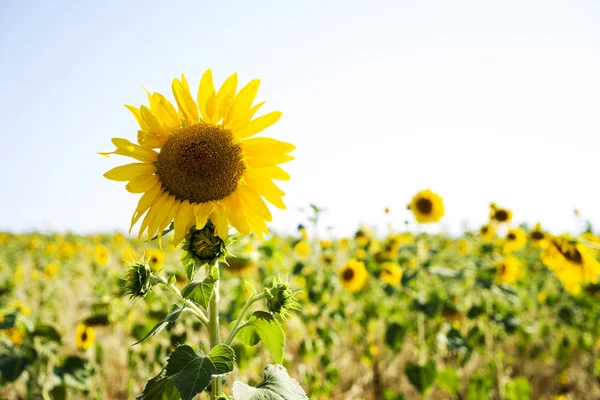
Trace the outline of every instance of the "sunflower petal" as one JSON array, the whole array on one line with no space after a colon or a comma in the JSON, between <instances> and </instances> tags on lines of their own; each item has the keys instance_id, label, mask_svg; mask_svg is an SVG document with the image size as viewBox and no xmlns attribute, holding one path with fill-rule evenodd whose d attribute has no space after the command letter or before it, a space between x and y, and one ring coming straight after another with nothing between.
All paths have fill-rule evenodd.
<instances>
[{"instance_id":1,"label":"sunflower petal","mask_svg":"<svg viewBox=\"0 0 600 400\"><path fill-rule=\"evenodd\" d=\"M142 118L140 109L134 106L130 105L125 105L125 106L134 116L139 125L142 130L148 130L148 127Z\"/></svg>"},{"instance_id":2,"label":"sunflower petal","mask_svg":"<svg viewBox=\"0 0 600 400\"><path fill-rule=\"evenodd\" d=\"M271 213L269 209L262 198L253 190L246 185L240 185L238 188L240 200L241 200L245 207L255 210L257 214L261 216L264 220L268 221L272 221L272 217Z\"/></svg>"},{"instance_id":3,"label":"sunflower petal","mask_svg":"<svg viewBox=\"0 0 600 400\"><path fill-rule=\"evenodd\" d=\"M274 184L270 179L264 178L249 171L248 170L244 179L250 188L252 189L258 194L263 197L272 204L281 209L287 209L281 198L285 193Z\"/></svg>"},{"instance_id":4,"label":"sunflower petal","mask_svg":"<svg viewBox=\"0 0 600 400\"><path fill-rule=\"evenodd\" d=\"M225 117L229 111L234 100L238 82L238 77L237 72L228 77L225 81L217 93L217 97L221 102L219 109L219 113L218 120L219 120Z\"/></svg>"},{"instance_id":5,"label":"sunflower petal","mask_svg":"<svg viewBox=\"0 0 600 400\"><path fill-rule=\"evenodd\" d=\"M191 95L188 83L184 75L182 74L181 81L174 79L172 83L172 90L179 108L180 117L184 121L186 126L196 123L199 121L198 109Z\"/></svg>"},{"instance_id":6,"label":"sunflower petal","mask_svg":"<svg viewBox=\"0 0 600 400\"><path fill-rule=\"evenodd\" d=\"M196 229L200 230L205 226L208 219L214 208L214 205L211 201L206 203L200 203L194 207L194 214L196 218Z\"/></svg>"},{"instance_id":7,"label":"sunflower petal","mask_svg":"<svg viewBox=\"0 0 600 400\"><path fill-rule=\"evenodd\" d=\"M242 88L235 98L227 115L225 118L224 125L227 130L231 123L237 118L244 115L251 107L253 103L257 93L260 84L260 80L257 79L250 81L247 85Z\"/></svg>"},{"instance_id":8,"label":"sunflower petal","mask_svg":"<svg viewBox=\"0 0 600 400\"><path fill-rule=\"evenodd\" d=\"M131 157L143 162L155 162L158 158L158 153L152 150L144 148L131 142L126 139L118 138L114 138L110 141L118 148L113 152L107 154L117 154L126 156Z\"/></svg>"},{"instance_id":9,"label":"sunflower petal","mask_svg":"<svg viewBox=\"0 0 600 400\"><path fill-rule=\"evenodd\" d=\"M252 169L255 173L263 177L278 180L290 180L290 175L285 171L281 168L277 166L269 166L267 167L263 167Z\"/></svg>"},{"instance_id":10,"label":"sunflower petal","mask_svg":"<svg viewBox=\"0 0 600 400\"><path fill-rule=\"evenodd\" d=\"M106 172L103 176L108 179L116 181L129 181L135 178L140 175L147 174L153 174L156 172L156 168L154 165L146 163L131 163L124 165L118 166Z\"/></svg>"},{"instance_id":11,"label":"sunflower petal","mask_svg":"<svg viewBox=\"0 0 600 400\"><path fill-rule=\"evenodd\" d=\"M291 161L295 159L293 156L282 154L265 154L262 156L259 154L253 153L255 154L246 154L246 161L249 167L254 169L255 168L269 167Z\"/></svg>"},{"instance_id":12,"label":"sunflower petal","mask_svg":"<svg viewBox=\"0 0 600 400\"><path fill-rule=\"evenodd\" d=\"M195 220L193 212L193 208L189 201L185 200L186 201L182 202L176 215L174 219L174 241L176 245L181 242L191 227L195 222Z\"/></svg>"},{"instance_id":13,"label":"sunflower petal","mask_svg":"<svg viewBox=\"0 0 600 400\"><path fill-rule=\"evenodd\" d=\"M215 234L223 240L227 238L228 234L228 222L227 215L224 204L220 201L216 201L218 202L214 202L214 208L210 216L211 220L215 226Z\"/></svg>"},{"instance_id":14,"label":"sunflower petal","mask_svg":"<svg viewBox=\"0 0 600 400\"><path fill-rule=\"evenodd\" d=\"M155 187L148 191L144 193L140 199L133 215L129 231L131 233L132 228L139 219L150 207L155 201L161 193L162 187L161 185L156 185Z\"/></svg>"},{"instance_id":15,"label":"sunflower petal","mask_svg":"<svg viewBox=\"0 0 600 400\"><path fill-rule=\"evenodd\" d=\"M163 192L150 207L143 220L138 235L139 240L148 226L154 219L156 215L161 209L168 196L169 193ZM151 237L149 233L150 238Z\"/></svg>"},{"instance_id":16,"label":"sunflower petal","mask_svg":"<svg viewBox=\"0 0 600 400\"><path fill-rule=\"evenodd\" d=\"M211 69L207 69L204 73L201 79L199 84L197 97L198 105L199 110L203 120L207 121L211 119L212 115L207 112L207 103L210 97L215 93L215 89L213 81Z\"/></svg>"},{"instance_id":17,"label":"sunflower petal","mask_svg":"<svg viewBox=\"0 0 600 400\"><path fill-rule=\"evenodd\" d=\"M237 131L233 131L235 136L241 139L250 137L258 133L272 125L278 121L281 117L282 113L278 111L275 111L257 118L251 121L242 129Z\"/></svg>"},{"instance_id":18,"label":"sunflower petal","mask_svg":"<svg viewBox=\"0 0 600 400\"><path fill-rule=\"evenodd\" d=\"M246 217L244 208L239 197L239 195L236 190L236 192L224 199L223 201L226 211L227 217L232 226L240 233L246 235L250 233L248 222Z\"/></svg>"},{"instance_id":19,"label":"sunflower petal","mask_svg":"<svg viewBox=\"0 0 600 400\"><path fill-rule=\"evenodd\" d=\"M160 182L157 175L150 174L146 174L144 175L140 175L131 180L126 186L126 190L132 193L142 193L147 191L151 189Z\"/></svg>"}]
</instances>

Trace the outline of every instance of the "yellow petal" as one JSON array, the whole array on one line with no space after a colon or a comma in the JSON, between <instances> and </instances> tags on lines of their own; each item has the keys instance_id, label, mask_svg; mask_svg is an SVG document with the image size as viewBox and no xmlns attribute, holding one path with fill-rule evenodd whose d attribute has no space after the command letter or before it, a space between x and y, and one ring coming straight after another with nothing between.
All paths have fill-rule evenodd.
<instances>
[{"instance_id":1,"label":"yellow petal","mask_svg":"<svg viewBox=\"0 0 600 400\"><path fill-rule=\"evenodd\" d=\"M142 105L140 108L142 118L149 128L149 131L155 133L164 134L165 132L164 128L160 119L154 111L147 107Z\"/></svg>"},{"instance_id":2,"label":"yellow petal","mask_svg":"<svg viewBox=\"0 0 600 400\"><path fill-rule=\"evenodd\" d=\"M142 130L148 130L148 126L145 123L141 115L141 113L140 109L134 106L129 105L125 105L125 106L134 116L139 125Z\"/></svg>"},{"instance_id":3,"label":"yellow petal","mask_svg":"<svg viewBox=\"0 0 600 400\"><path fill-rule=\"evenodd\" d=\"M263 177L278 180L290 180L290 175L285 171L281 168L277 166L270 166L268 167L264 167L252 169L255 173Z\"/></svg>"},{"instance_id":4,"label":"yellow petal","mask_svg":"<svg viewBox=\"0 0 600 400\"><path fill-rule=\"evenodd\" d=\"M143 147L147 149L161 148L165 141L166 141L167 137L166 135L162 136L157 136L156 134L149 132L140 131L138 131L137 140L139 144Z\"/></svg>"},{"instance_id":5,"label":"yellow petal","mask_svg":"<svg viewBox=\"0 0 600 400\"><path fill-rule=\"evenodd\" d=\"M241 130L245 128L250 121L261 106L265 104L264 100L263 102L257 104L251 108L245 113L241 115L236 116L234 120L229 124L229 128L232 132L236 132Z\"/></svg>"},{"instance_id":6,"label":"yellow petal","mask_svg":"<svg viewBox=\"0 0 600 400\"><path fill-rule=\"evenodd\" d=\"M199 119L198 114L198 109L191 95L187 81L183 73L181 81L174 79L172 85L173 93L179 108L180 117L184 121L186 126L197 123Z\"/></svg>"},{"instance_id":7,"label":"yellow petal","mask_svg":"<svg viewBox=\"0 0 600 400\"><path fill-rule=\"evenodd\" d=\"M278 121L282 115L282 113L278 111L275 111L257 118L248 123L243 129L233 132L237 138L247 138L252 136L258 133L272 125Z\"/></svg>"},{"instance_id":8,"label":"yellow petal","mask_svg":"<svg viewBox=\"0 0 600 400\"><path fill-rule=\"evenodd\" d=\"M270 138L255 138L244 140L242 143L242 148L247 151L252 152L256 154L267 153L271 153L286 154L294 150L295 146L289 143Z\"/></svg>"},{"instance_id":9,"label":"yellow petal","mask_svg":"<svg viewBox=\"0 0 600 400\"><path fill-rule=\"evenodd\" d=\"M264 178L260 176L253 173L250 170L246 172L244 179L248 186L252 189L258 194L263 197L272 204L281 209L285 209L286 207L281 198L285 193L278 188L270 179Z\"/></svg>"},{"instance_id":10,"label":"yellow petal","mask_svg":"<svg viewBox=\"0 0 600 400\"><path fill-rule=\"evenodd\" d=\"M188 232L191 227L195 222L195 218L193 214L193 208L189 201L185 200L180 206L174 220L174 241L177 245L185 236Z\"/></svg>"},{"instance_id":11,"label":"yellow petal","mask_svg":"<svg viewBox=\"0 0 600 400\"><path fill-rule=\"evenodd\" d=\"M158 153L152 150L144 148L138 145L134 144L129 141L125 139L119 138L114 138L110 141L118 148L113 152L107 154L117 154L126 156L131 157L143 162L152 162L156 161L158 157Z\"/></svg>"},{"instance_id":12,"label":"yellow petal","mask_svg":"<svg viewBox=\"0 0 600 400\"><path fill-rule=\"evenodd\" d=\"M219 120L225 117L229 111L234 100L238 82L238 78L237 73L233 73L223 84L217 93L217 97L221 102L219 109L219 113L218 120Z\"/></svg>"},{"instance_id":13,"label":"yellow petal","mask_svg":"<svg viewBox=\"0 0 600 400\"><path fill-rule=\"evenodd\" d=\"M144 163L132 163L113 168L105 173L104 176L108 179L116 181L129 181L135 178L140 175L147 174L152 174L157 171L155 165Z\"/></svg>"},{"instance_id":14,"label":"yellow petal","mask_svg":"<svg viewBox=\"0 0 600 400\"><path fill-rule=\"evenodd\" d=\"M282 154L265 154L264 157L256 157L256 154L246 154L246 161L249 167L253 169L258 168L266 167L270 167L275 165L280 164L294 160L293 156Z\"/></svg>"},{"instance_id":15,"label":"yellow petal","mask_svg":"<svg viewBox=\"0 0 600 400\"><path fill-rule=\"evenodd\" d=\"M240 91L235 98L227 115L224 121L224 125L227 129L230 123L232 123L237 117L242 116L250 109L253 103L257 93L260 84L260 80L256 79L251 81L244 87Z\"/></svg>"},{"instance_id":16,"label":"yellow petal","mask_svg":"<svg viewBox=\"0 0 600 400\"><path fill-rule=\"evenodd\" d=\"M211 201L206 203L200 203L194 207L194 214L196 218L196 229L201 230L206 224L207 220L209 216L212 212L214 208L214 205Z\"/></svg>"},{"instance_id":17,"label":"yellow petal","mask_svg":"<svg viewBox=\"0 0 600 400\"><path fill-rule=\"evenodd\" d=\"M163 232L158 230L163 222L168 216L175 201L175 198L172 196L167 194L165 199L160 208L148 225L147 239L150 240L158 233L159 234Z\"/></svg>"},{"instance_id":18,"label":"yellow petal","mask_svg":"<svg viewBox=\"0 0 600 400\"><path fill-rule=\"evenodd\" d=\"M215 226L215 234L224 240L228 237L228 222L227 215L224 204L217 200L214 204L214 208L210 215L211 220Z\"/></svg>"},{"instance_id":19,"label":"yellow petal","mask_svg":"<svg viewBox=\"0 0 600 400\"><path fill-rule=\"evenodd\" d=\"M144 218L141 224L140 230L138 234L138 239L140 239L148 226L152 221L155 217L157 213L161 210L162 206L168 197L168 193L163 192L156 200L151 206Z\"/></svg>"},{"instance_id":20,"label":"yellow petal","mask_svg":"<svg viewBox=\"0 0 600 400\"><path fill-rule=\"evenodd\" d=\"M131 233L132 228L139 219L150 207L158 197L162 190L162 185L156 185L156 186L142 195L139 201L135 211L132 217L129 233Z\"/></svg>"},{"instance_id":21,"label":"yellow petal","mask_svg":"<svg viewBox=\"0 0 600 400\"><path fill-rule=\"evenodd\" d=\"M241 202L237 191L223 200L227 215L227 217L232 226L240 233L245 235L249 234L249 227L242 203Z\"/></svg>"},{"instance_id":22,"label":"yellow petal","mask_svg":"<svg viewBox=\"0 0 600 400\"><path fill-rule=\"evenodd\" d=\"M170 196L168 201L165 205L166 212L163 216L162 221L159 222L158 229L158 240L159 246L162 250L162 233L173 220L179 208L180 202L176 200L175 196Z\"/></svg>"},{"instance_id":23,"label":"yellow petal","mask_svg":"<svg viewBox=\"0 0 600 400\"><path fill-rule=\"evenodd\" d=\"M197 98L200 114L205 121L208 122L207 120L211 119L212 115L207 112L207 103L209 99L215 92L215 88L213 82L212 73L211 69L207 69L204 73L200 81Z\"/></svg>"},{"instance_id":24,"label":"yellow petal","mask_svg":"<svg viewBox=\"0 0 600 400\"><path fill-rule=\"evenodd\" d=\"M254 210L256 214L261 216L262 219L268 221L272 221L272 216L270 211L267 206L264 202L262 198L252 189L245 185L239 185L238 190L240 199L245 207Z\"/></svg>"},{"instance_id":25,"label":"yellow petal","mask_svg":"<svg viewBox=\"0 0 600 400\"><path fill-rule=\"evenodd\" d=\"M132 193L142 193L147 191L151 189L156 185L157 185L159 181L158 176L151 174L142 175L138 176L130 181L126 186L126 190Z\"/></svg>"},{"instance_id":26,"label":"yellow petal","mask_svg":"<svg viewBox=\"0 0 600 400\"><path fill-rule=\"evenodd\" d=\"M148 99L152 110L160 119L166 127L172 128L176 127L180 127L180 122L179 117L175 108L165 97L158 93L151 94L144 88L146 90Z\"/></svg>"}]
</instances>

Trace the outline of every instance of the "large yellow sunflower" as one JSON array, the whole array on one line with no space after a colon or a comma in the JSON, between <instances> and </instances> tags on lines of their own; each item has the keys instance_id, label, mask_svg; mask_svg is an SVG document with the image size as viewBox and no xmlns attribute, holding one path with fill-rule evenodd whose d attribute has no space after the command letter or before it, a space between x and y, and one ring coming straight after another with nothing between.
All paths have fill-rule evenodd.
<instances>
[{"instance_id":1,"label":"large yellow sunflower","mask_svg":"<svg viewBox=\"0 0 600 400\"><path fill-rule=\"evenodd\" d=\"M290 176L277 165L294 159L289 154L296 146L273 139L253 136L280 120L281 112L277 111L252 119L264 102L253 105L259 86L259 80L252 80L237 92L238 76L234 73L216 90L210 69L203 74L199 85L196 104L184 76L173 80L172 87L178 110L161 94L148 92L149 107L143 105L139 108L127 105L141 127L137 136L137 144L121 138L111 139L117 150L101 155L116 154L130 157L138 161L111 169L104 176L109 179L128 182L126 189L133 193L143 193L131 220L131 228L143 217L139 232L139 238L146 232L149 239L161 233L173 222L175 231L174 242L179 243L193 225L199 230L206 225L208 218L214 223L216 235L224 239L228 236L228 227L232 226L243 235L253 232L260 236L269 232L266 223L273 219L264 199L280 209L286 209L282 199L283 193L272 180L287 180Z\"/></svg>"},{"instance_id":2,"label":"large yellow sunflower","mask_svg":"<svg viewBox=\"0 0 600 400\"><path fill-rule=\"evenodd\" d=\"M413 198L408 207L413 213L418 223L431 223L440 221L445 212L443 201L441 197L437 194L428 189L418 192Z\"/></svg>"},{"instance_id":3,"label":"large yellow sunflower","mask_svg":"<svg viewBox=\"0 0 600 400\"><path fill-rule=\"evenodd\" d=\"M542 256L542 262L551 270L552 270L567 290L575 294L580 292L582 285L598 282L598 275L600 275L600 264L591 253L588 247L571 239L568 236L552 237L550 242Z\"/></svg>"}]
</instances>

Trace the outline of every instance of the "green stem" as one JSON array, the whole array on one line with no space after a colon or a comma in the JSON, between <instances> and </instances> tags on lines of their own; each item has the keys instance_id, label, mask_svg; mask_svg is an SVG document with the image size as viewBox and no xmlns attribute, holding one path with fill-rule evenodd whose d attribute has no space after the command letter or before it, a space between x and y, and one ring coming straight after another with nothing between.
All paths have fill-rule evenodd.
<instances>
[{"instance_id":1,"label":"green stem","mask_svg":"<svg viewBox=\"0 0 600 400\"><path fill-rule=\"evenodd\" d=\"M219 302L220 298L219 291L219 279L217 279L214 286L212 295L210 299L208 308L209 316L209 334L210 348L212 349L220 343L219 310ZM211 400L213 400L222 394L222 387L221 378L218 377L212 380L212 390L210 396Z\"/></svg>"},{"instance_id":2,"label":"green stem","mask_svg":"<svg viewBox=\"0 0 600 400\"><path fill-rule=\"evenodd\" d=\"M242 322L244 317L251 305L257 301L263 299L265 296L265 292L258 294L254 295L247 300L242 309L239 316L236 320L234 325L230 331L230 332L224 343L230 345L233 340L241 327Z\"/></svg>"},{"instance_id":3,"label":"green stem","mask_svg":"<svg viewBox=\"0 0 600 400\"><path fill-rule=\"evenodd\" d=\"M206 328L210 324L208 319L200 307L198 307L195 303L190 300L184 298L178 288L173 285L168 283L164 278L160 277L156 277L160 282L164 284L164 286L177 296L180 300L184 302L192 312L201 322Z\"/></svg>"}]
</instances>

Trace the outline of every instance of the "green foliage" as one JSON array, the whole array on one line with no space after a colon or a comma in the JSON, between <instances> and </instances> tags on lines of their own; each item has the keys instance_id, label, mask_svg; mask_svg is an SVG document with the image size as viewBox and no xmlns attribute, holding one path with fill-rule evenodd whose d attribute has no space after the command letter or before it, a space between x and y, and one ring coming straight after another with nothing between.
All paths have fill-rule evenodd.
<instances>
[{"instance_id":1,"label":"green foliage","mask_svg":"<svg viewBox=\"0 0 600 400\"><path fill-rule=\"evenodd\" d=\"M142 394L137 398L141 400L168 400L177 399L176 393L177 391L183 400L191 400L198 394L205 390L214 378L227 374L233 371L235 363L235 355L230 346L219 344L213 348L207 356L196 354L190 346L184 345L177 347L171 355L165 368L154 378L148 381Z\"/></svg>"},{"instance_id":2,"label":"green foliage","mask_svg":"<svg viewBox=\"0 0 600 400\"><path fill-rule=\"evenodd\" d=\"M264 379L255 388L236 380L233 385L233 394L234 400L308 400L308 397L300 385L288 375L286 370L283 366L270 364L264 370Z\"/></svg>"},{"instance_id":3,"label":"green foliage","mask_svg":"<svg viewBox=\"0 0 600 400\"><path fill-rule=\"evenodd\" d=\"M460 388L460 379L457 372L455 368L451 367L446 367L437 373L436 382L438 385L449 393L454 396L457 395Z\"/></svg>"},{"instance_id":4,"label":"green foliage","mask_svg":"<svg viewBox=\"0 0 600 400\"><path fill-rule=\"evenodd\" d=\"M56 342L60 344L61 342L61 335L53 326L46 324L38 323L35 328L31 334L32 337L38 337L43 338L47 340Z\"/></svg>"},{"instance_id":5,"label":"green foliage","mask_svg":"<svg viewBox=\"0 0 600 400\"><path fill-rule=\"evenodd\" d=\"M475 373L469 380L465 397L465 400L482 400L489 399L491 394L493 383L490 377L485 373Z\"/></svg>"},{"instance_id":6,"label":"green foliage","mask_svg":"<svg viewBox=\"0 0 600 400\"><path fill-rule=\"evenodd\" d=\"M531 388L529 383L527 379L523 377L518 377L511 380L507 383L505 387L506 393L508 400L530 400L531 396Z\"/></svg>"},{"instance_id":7,"label":"green foliage","mask_svg":"<svg viewBox=\"0 0 600 400\"><path fill-rule=\"evenodd\" d=\"M422 394L426 393L433 384L436 377L436 365L433 360L429 360L422 365L408 361L405 367L405 372L411 384Z\"/></svg>"},{"instance_id":8,"label":"green foliage","mask_svg":"<svg viewBox=\"0 0 600 400\"><path fill-rule=\"evenodd\" d=\"M181 291L182 296L187 299L189 299L200 305L204 308L207 308L211 296L216 282L219 278L218 268L214 266L210 268L210 272L204 280L197 282L192 282L185 286Z\"/></svg>"},{"instance_id":9,"label":"green foliage","mask_svg":"<svg viewBox=\"0 0 600 400\"><path fill-rule=\"evenodd\" d=\"M177 321L181 315L187 308L185 307L178 308L175 304L171 311L164 318L164 319L157 324L140 340L133 345L138 344L151 337L159 333L168 325Z\"/></svg>"},{"instance_id":10,"label":"green foliage","mask_svg":"<svg viewBox=\"0 0 600 400\"><path fill-rule=\"evenodd\" d=\"M262 311L256 311L247 322L242 325L238 332L237 336L245 345L254 346L261 340L268 350L275 361L282 362L285 345L285 336L282 326L272 314Z\"/></svg>"},{"instance_id":11,"label":"green foliage","mask_svg":"<svg viewBox=\"0 0 600 400\"><path fill-rule=\"evenodd\" d=\"M388 324L385 333L385 341L388 346L395 351L399 350L403 342L405 337L408 330L407 326L396 322L392 322Z\"/></svg>"}]
</instances>

